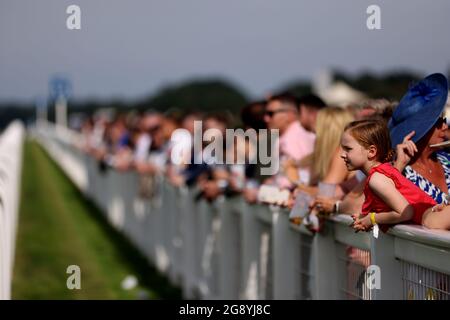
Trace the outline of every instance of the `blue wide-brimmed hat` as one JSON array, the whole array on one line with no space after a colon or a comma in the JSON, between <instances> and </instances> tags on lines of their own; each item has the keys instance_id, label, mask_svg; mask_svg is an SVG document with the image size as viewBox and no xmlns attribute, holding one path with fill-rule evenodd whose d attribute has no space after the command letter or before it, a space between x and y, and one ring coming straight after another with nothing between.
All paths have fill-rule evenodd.
<instances>
[{"instance_id":1,"label":"blue wide-brimmed hat","mask_svg":"<svg viewBox=\"0 0 450 320\"><path fill-rule=\"evenodd\" d=\"M390 131L390 135L393 148L402 142L405 136L414 130L415 134L411 140L416 143L430 131L433 127L444 110L448 94L448 83L446 77L439 73L435 73L426 77L410 88L400 101L393 113L388 125Z\"/></svg>"}]
</instances>

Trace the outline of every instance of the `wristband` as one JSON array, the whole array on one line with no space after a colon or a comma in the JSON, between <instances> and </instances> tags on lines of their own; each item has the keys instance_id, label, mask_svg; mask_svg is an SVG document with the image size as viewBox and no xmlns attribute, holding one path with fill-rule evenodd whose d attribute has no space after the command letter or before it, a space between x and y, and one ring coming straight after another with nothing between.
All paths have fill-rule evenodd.
<instances>
[{"instance_id":1,"label":"wristband","mask_svg":"<svg viewBox=\"0 0 450 320\"><path fill-rule=\"evenodd\" d=\"M373 226L374 224L374 226L377 225L377 223L375 219L375 212L371 212L370 215L370 220Z\"/></svg>"},{"instance_id":2,"label":"wristband","mask_svg":"<svg viewBox=\"0 0 450 320\"><path fill-rule=\"evenodd\" d=\"M341 200L337 200L334 206L334 209L335 213L339 213L339 208L342 201Z\"/></svg>"}]
</instances>

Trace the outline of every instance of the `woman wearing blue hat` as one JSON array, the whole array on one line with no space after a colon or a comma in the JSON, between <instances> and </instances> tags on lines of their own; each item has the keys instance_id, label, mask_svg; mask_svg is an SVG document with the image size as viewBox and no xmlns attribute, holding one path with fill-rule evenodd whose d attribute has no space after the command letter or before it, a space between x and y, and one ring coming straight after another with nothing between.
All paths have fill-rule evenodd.
<instances>
[{"instance_id":1,"label":"woman wearing blue hat","mask_svg":"<svg viewBox=\"0 0 450 320\"><path fill-rule=\"evenodd\" d=\"M434 147L434 145L444 142L446 138L447 123L443 115L448 94L448 86L447 79L441 74L432 74L409 89L395 110L389 123L390 134L393 146L396 146L397 158L395 166L411 181L434 199L439 204L449 204L450 174L450 154L444 150Z\"/></svg>"}]
</instances>

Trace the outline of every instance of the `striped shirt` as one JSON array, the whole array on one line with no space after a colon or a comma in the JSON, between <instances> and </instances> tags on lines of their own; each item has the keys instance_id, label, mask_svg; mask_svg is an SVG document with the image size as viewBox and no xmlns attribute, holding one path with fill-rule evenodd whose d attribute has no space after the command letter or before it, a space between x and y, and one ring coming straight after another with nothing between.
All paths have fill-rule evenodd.
<instances>
[{"instance_id":1,"label":"striped shirt","mask_svg":"<svg viewBox=\"0 0 450 320\"><path fill-rule=\"evenodd\" d=\"M450 203L449 199L448 190L442 191L436 186L417 172L409 165L404 168L403 174L407 179L411 181L430 196L438 203L448 204ZM437 151L436 154L438 160L441 164L444 170L446 183L448 189L450 189L450 154L444 151Z\"/></svg>"}]
</instances>

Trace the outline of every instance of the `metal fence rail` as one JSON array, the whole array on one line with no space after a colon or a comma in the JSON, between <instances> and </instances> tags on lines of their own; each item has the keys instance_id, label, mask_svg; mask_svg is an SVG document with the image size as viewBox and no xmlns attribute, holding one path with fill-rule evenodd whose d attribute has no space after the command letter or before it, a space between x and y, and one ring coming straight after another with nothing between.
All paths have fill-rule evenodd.
<instances>
[{"instance_id":1,"label":"metal fence rail","mask_svg":"<svg viewBox=\"0 0 450 320\"><path fill-rule=\"evenodd\" d=\"M17 218L19 202L22 158L22 149L24 134L24 126L19 122L13 122L7 128L0 137L0 300L5 299L10 299L11 295L11 290L12 272L14 261L15 243L17 223Z\"/></svg>"},{"instance_id":2,"label":"metal fence rail","mask_svg":"<svg viewBox=\"0 0 450 320\"><path fill-rule=\"evenodd\" d=\"M349 216L338 215L328 220L323 233L312 236L306 229L290 224L287 210L274 207L247 204L240 197L222 198L213 203L195 199L196 190L183 188L178 189L167 184L162 177L153 178L140 176L134 172L101 171L95 160L75 147L74 141L80 140L76 133L50 126L37 128L37 137L48 152L87 197L91 198L103 211L110 223L134 242L153 264L176 284L182 286L184 298L220 299L449 299L450 253L450 232L429 231L420 226L404 225L396 226L375 240L370 233L355 233L349 226L352 220ZM141 187L150 182L154 189L152 196L144 194Z\"/></svg>"}]
</instances>

